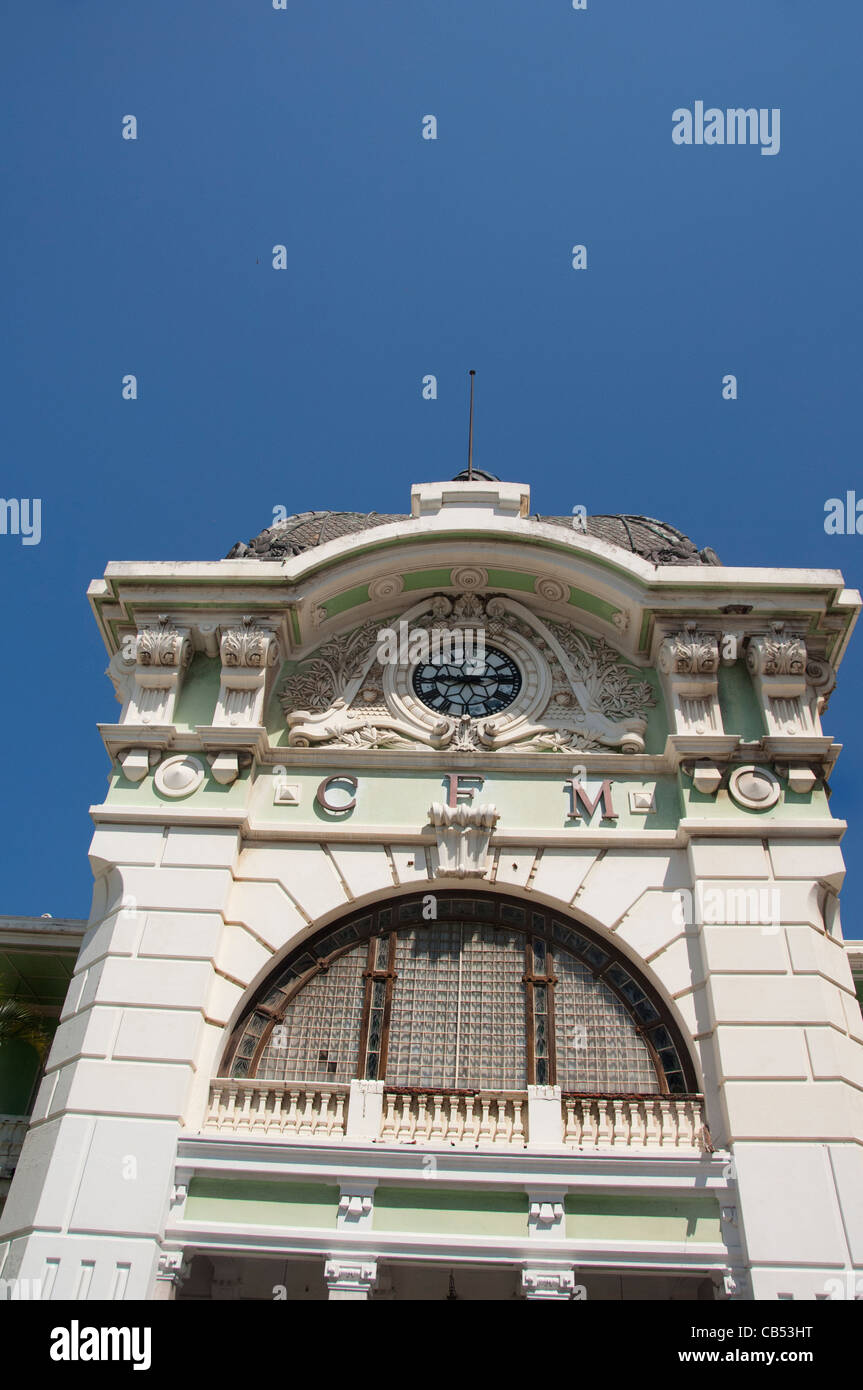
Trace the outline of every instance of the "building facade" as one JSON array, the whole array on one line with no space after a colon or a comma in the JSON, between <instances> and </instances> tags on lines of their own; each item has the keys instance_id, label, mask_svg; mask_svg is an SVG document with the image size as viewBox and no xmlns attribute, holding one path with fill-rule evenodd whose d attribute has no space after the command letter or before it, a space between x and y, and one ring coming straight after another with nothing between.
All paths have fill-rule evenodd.
<instances>
[{"instance_id":1,"label":"building facade","mask_svg":"<svg viewBox=\"0 0 863 1390\"><path fill-rule=\"evenodd\" d=\"M810 1299L863 1293L863 1022L839 918L844 824L830 813L828 778L840 748L821 723L861 602L835 571L728 568L668 526L639 517L533 517L526 485L465 478L413 487L410 516L309 513L277 523L221 562L112 564L89 592L121 714L100 728L113 767L108 795L92 812L94 901L0 1223L0 1279L36 1282L43 1298L317 1298Z\"/></svg>"}]
</instances>

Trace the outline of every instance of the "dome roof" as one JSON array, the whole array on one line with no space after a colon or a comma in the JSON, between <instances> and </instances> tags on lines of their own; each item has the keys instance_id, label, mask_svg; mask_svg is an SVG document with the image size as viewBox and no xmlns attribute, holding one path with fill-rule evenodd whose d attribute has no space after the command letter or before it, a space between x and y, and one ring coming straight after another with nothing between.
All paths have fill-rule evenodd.
<instances>
[{"instance_id":1,"label":"dome roof","mask_svg":"<svg viewBox=\"0 0 863 1390\"><path fill-rule=\"evenodd\" d=\"M246 544L239 542L233 546L226 559L245 558L265 560L279 560L297 555L330 541L395 522L408 523L414 520L409 515L326 511L310 511L287 517L261 532ZM711 548L699 549L691 539L669 524L649 517L622 514L590 516L586 518L581 532L632 553L655 565L718 565L722 562ZM573 535L573 516L534 515L533 520L561 528Z\"/></svg>"}]
</instances>

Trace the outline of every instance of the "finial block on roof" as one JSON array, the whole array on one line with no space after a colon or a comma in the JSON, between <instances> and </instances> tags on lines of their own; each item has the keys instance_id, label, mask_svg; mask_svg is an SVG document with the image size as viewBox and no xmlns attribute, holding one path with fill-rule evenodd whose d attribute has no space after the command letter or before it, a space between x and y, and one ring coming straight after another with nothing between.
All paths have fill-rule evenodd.
<instances>
[{"instance_id":1,"label":"finial block on roof","mask_svg":"<svg viewBox=\"0 0 863 1390\"><path fill-rule=\"evenodd\" d=\"M436 515L445 509L454 511L484 512L492 516L528 517L530 508L530 490L528 485L490 480L469 482L447 481L415 484L411 491L411 516L417 518Z\"/></svg>"}]
</instances>

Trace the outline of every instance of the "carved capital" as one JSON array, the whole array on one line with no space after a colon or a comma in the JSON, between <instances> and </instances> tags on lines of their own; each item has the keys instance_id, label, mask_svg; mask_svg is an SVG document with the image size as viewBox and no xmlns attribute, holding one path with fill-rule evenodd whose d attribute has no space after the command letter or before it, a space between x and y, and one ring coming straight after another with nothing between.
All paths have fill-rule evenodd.
<instances>
[{"instance_id":1,"label":"carved capital","mask_svg":"<svg viewBox=\"0 0 863 1390\"><path fill-rule=\"evenodd\" d=\"M243 618L243 627L223 630L220 646L220 653L223 666L231 667L262 668L273 666L278 658L278 644L274 634L270 631L259 627L253 617L248 616Z\"/></svg>"},{"instance_id":2,"label":"carved capital","mask_svg":"<svg viewBox=\"0 0 863 1390\"><path fill-rule=\"evenodd\" d=\"M752 675L772 677L781 676L804 677L807 672L807 656L805 644L801 637L792 633L786 633L784 622L771 623L771 633L765 635L752 637L747 648L747 666Z\"/></svg>"},{"instance_id":3,"label":"carved capital","mask_svg":"<svg viewBox=\"0 0 863 1390\"><path fill-rule=\"evenodd\" d=\"M695 623L686 623L685 630L667 637L660 646L658 656L660 668L665 674L686 675L700 675L713 674L718 671L720 662L718 640L715 634L699 632Z\"/></svg>"},{"instance_id":4,"label":"carved capital","mask_svg":"<svg viewBox=\"0 0 863 1390\"><path fill-rule=\"evenodd\" d=\"M157 626L150 625L139 630L136 646L137 662L139 666L147 666L180 669L187 667L191 662L193 651L189 630L172 626L169 618L165 615L159 615Z\"/></svg>"}]
</instances>

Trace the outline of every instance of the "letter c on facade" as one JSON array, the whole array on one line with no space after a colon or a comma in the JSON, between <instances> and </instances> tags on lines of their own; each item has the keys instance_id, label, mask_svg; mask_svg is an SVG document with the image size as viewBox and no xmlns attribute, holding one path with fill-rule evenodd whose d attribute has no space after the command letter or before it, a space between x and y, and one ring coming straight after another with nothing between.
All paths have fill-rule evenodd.
<instances>
[{"instance_id":1,"label":"letter c on facade","mask_svg":"<svg viewBox=\"0 0 863 1390\"><path fill-rule=\"evenodd\" d=\"M315 798L318 805L324 810L330 813L342 813L351 811L356 807L357 801L356 794L359 780L353 775L336 774L323 780L318 787ZM346 801L340 804L333 804L328 797L329 789L336 784L346 784L352 788L353 795Z\"/></svg>"}]
</instances>

